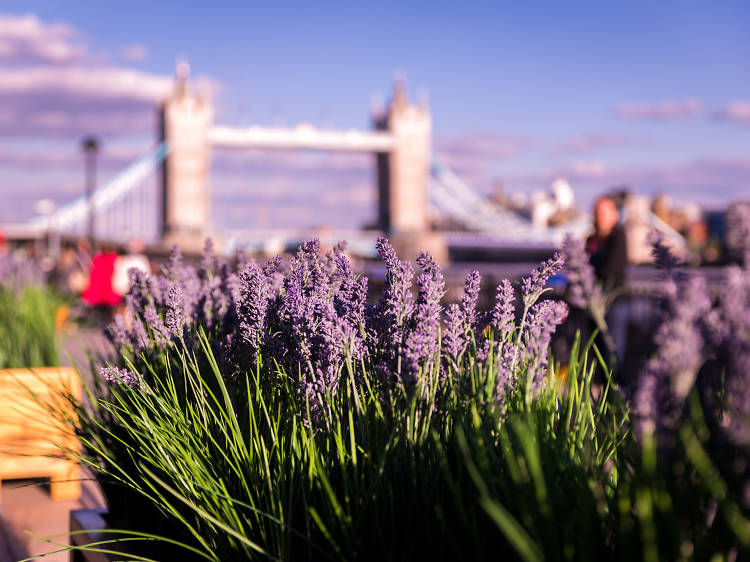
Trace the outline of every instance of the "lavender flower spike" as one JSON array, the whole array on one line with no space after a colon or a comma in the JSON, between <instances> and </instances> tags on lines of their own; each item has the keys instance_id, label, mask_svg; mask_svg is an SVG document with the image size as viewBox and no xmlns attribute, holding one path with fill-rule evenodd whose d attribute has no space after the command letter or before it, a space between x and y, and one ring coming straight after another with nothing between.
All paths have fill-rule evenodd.
<instances>
[{"instance_id":1,"label":"lavender flower spike","mask_svg":"<svg viewBox=\"0 0 750 562\"><path fill-rule=\"evenodd\" d=\"M116 383L124 385L130 388L140 388L142 381L142 375L139 374L124 368L119 368L114 366L100 367L100 375L106 380L111 383Z\"/></svg>"},{"instance_id":2,"label":"lavender flower spike","mask_svg":"<svg viewBox=\"0 0 750 562\"><path fill-rule=\"evenodd\" d=\"M507 341L514 327L515 321L515 309L514 302L515 298L513 286L508 279L504 279L497 288L496 304L490 313L490 324L495 333L495 339L502 342Z\"/></svg>"},{"instance_id":3,"label":"lavender flower spike","mask_svg":"<svg viewBox=\"0 0 750 562\"><path fill-rule=\"evenodd\" d=\"M565 258L566 275L570 290L569 297L572 305L586 309L594 298L597 291L597 285L594 270L589 261L589 257L586 252L584 241L567 234L562 245Z\"/></svg>"},{"instance_id":4,"label":"lavender flower spike","mask_svg":"<svg viewBox=\"0 0 750 562\"><path fill-rule=\"evenodd\" d=\"M560 252L556 252L553 257L544 262L529 275L523 279L522 286L524 299L524 303L529 306L534 303L545 290L545 286L550 277L560 272L564 264L564 256Z\"/></svg>"},{"instance_id":5,"label":"lavender flower spike","mask_svg":"<svg viewBox=\"0 0 750 562\"><path fill-rule=\"evenodd\" d=\"M421 252L417 258L417 264L424 269L417 279L418 294L413 315L409 324L410 329L405 342L404 358L408 374L415 380L421 359L433 357L437 351L441 307L440 302L445 291L444 278L440 268L429 253Z\"/></svg>"},{"instance_id":6,"label":"lavender flower spike","mask_svg":"<svg viewBox=\"0 0 750 562\"><path fill-rule=\"evenodd\" d=\"M185 321L184 310L184 303L185 299L183 285L174 282L169 288L167 297L165 319L165 324L167 329L171 335L178 339L182 338Z\"/></svg>"},{"instance_id":7,"label":"lavender flower spike","mask_svg":"<svg viewBox=\"0 0 750 562\"><path fill-rule=\"evenodd\" d=\"M448 308L446 312L447 319L445 331L442 340L442 348L445 355L455 361L463 351L466 344L465 334L466 312L457 304L453 303Z\"/></svg>"},{"instance_id":8,"label":"lavender flower spike","mask_svg":"<svg viewBox=\"0 0 750 562\"><path fill-rule=\"evenodd\" d=\"M476 330L476 307L481 285L481 276L477 270L473 270L466 276L464 291L461 301L461 306L464 312L467 329Z\"/></svg>"}]
</instances>

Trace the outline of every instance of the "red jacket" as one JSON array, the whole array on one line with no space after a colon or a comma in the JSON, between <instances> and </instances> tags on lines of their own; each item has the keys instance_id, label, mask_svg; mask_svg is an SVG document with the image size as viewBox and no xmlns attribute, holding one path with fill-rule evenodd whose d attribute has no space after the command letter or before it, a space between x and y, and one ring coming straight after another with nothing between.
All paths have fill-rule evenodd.
<instances>
[{"instance_id":1,"label":"red jacket","mask_svg":"<svg viewBox=\"0 0 750 562\"><path fill-rule=\"evenodd\" d=\"M121 296L114 291L112 283L115 262L118 256L113 252L108 252L95 255L92 261L88 285L82 294L82 298L87 304L94 305L104 305L113 306L119 304Z\"/></svg>"}]
</instances>

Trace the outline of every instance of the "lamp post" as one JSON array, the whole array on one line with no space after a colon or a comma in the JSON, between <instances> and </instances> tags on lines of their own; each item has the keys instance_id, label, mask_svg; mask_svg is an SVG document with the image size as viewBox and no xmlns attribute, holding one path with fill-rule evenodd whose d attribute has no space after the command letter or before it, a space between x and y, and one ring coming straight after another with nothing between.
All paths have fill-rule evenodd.
<instances>
[{"instance_id":1,"label":"lamp post","mask_svg":"<svg viewBox=\"0 0 750 562\"><path fill-rule=\"evenodd\" d=\"M82 147L85 157L85 189L88 208L88 236L92 254L94 252L95 240L95 211L94 207L93 194L96 188L96 158L99 148L99 142L97 138L93 136L87 136L82 142Z\"/></svg>"}]
</instances>

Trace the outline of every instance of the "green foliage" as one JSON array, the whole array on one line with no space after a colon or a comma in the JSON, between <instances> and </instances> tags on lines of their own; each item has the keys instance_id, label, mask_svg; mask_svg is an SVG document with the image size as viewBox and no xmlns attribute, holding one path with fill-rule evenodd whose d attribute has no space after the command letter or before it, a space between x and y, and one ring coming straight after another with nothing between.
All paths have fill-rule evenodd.
<instances>
[{"instance_id":1,"label":"green foliage","mask_svg":"<svg viewBox=\"0 0 750 562\"><path fill-rule=\"evenodd\" d=\"M713 433L704 423L698 398L693 396L691 411L674 443L641 442L631 434L628 409L608 377L596 378L608 369L590 341L582 349L576 341L566 374L550 369L540 394L529 401L522 383L500 403L489 399L497 382L492 364L451 373L423 373L416 388L389 390L360 365L347 364L343 382L326 396L321 419L311 425L310 404L301 401L296 376L261 362L253 372L227 378L215 362L208 339L203 335L200 358L174 348L163 354L137 388L115 385L93 389L90 406L79 405L75 423L86 452L82 457L103 483L113 512L130 516L118 525L132 530L130 548L146 559L393 559L650 560L733 558L750 545L750 529L739 486L711 456ZM433 384L439 375L451 377L447 385Z\"/></svg>"},{"instance_id":2,"label":"green foliage","mask_svg":"<svg viewBox=\"0 0 750 562\"><path fill-rule=\"evenodd\" d=\"M501 553L523 558L597 559L609 550L613 492L621 470L620 445L628 437L623 406L610 398L608 385L591 399L593 364L578 360L577 346L565 383L550 373L547 386L537 398L528 402L524 393L511 394L504 406L488 398L496 382L492 366L456 374L449 385L432 384L438 371L421 378L417 388L392 392L375 386L363 392L364 366L348 365L344 383L328 395L322 423L312 427L291 375L262 364L251 374L226 380L220 372L205 339L201 361L182 352L177 370L166 355L141 388L116 387L107 398L96 401L93 409L79 409L79 433L88 453L85 459L102 477L128 486L135 529L170 536L217 560L263 557L283 559L376 558L494 559ZM170 545L143 544L144 552L168 557Z\"/></svg>"},{"instance_id":3,"label":"green foliage","mask_svg":"<svg viewBox=\"0 0 750 562\"><path fill-rule=\"evenodd\" d=\"M60 302L50 289L43 286L27 285L17 291L0 285L0 368L12 368L54 366L59 364L58 346L55 331L55 314Z\"/></svg>"}]
</instances>

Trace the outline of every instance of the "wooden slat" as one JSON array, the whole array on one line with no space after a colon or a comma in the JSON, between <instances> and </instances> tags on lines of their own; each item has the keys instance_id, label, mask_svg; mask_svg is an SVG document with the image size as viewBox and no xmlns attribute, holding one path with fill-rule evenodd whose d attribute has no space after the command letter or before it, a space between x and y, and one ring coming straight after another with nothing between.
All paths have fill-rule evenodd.
<instances>
[{"instance_id":1,"label":"wooden slat","mask_svg":"<svg viewBox=\"0 0 750 562\"><path fill-rule=\"evenodd\" d=\"M62 398L64 394L71 395L77 400L81 397L81 383L75 370L69 367L55 367L53 368L13 369L0 370L0 480L36 477L48 477L52 480L51 491L53 499L77 499L80 495L80 481L66 482L80 478L80 469L72 459L66 459L64 448L74 449L77 445L76 437L71 428L63 425L48 408L48 404L64 410L72 406Z\"/></svg>"}]
</instances>

